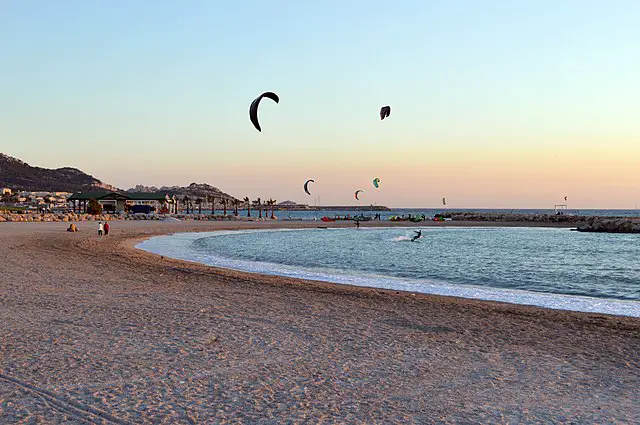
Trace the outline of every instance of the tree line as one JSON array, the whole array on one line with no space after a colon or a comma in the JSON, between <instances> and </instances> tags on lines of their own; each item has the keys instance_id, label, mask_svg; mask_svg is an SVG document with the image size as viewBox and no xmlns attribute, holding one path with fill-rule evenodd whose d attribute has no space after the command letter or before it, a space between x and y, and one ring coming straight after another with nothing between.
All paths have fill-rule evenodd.
<instances>
[{"instance_id":1,"label":"tree line","mask_svg":"<svg viewBox=\"0 0 640 425\"><path fill-rule=\"evenodd\" d=\"M212 212L218 209L222 209L225 216L227 215L228 211L232 209L235 216L239 216L239 209L247 209L247 217L251 217L251 213L252 209L258 212L258 217L262 219L264 211L265 217L275 218L274 213L275 206L277 201L273 199L263 200L259 197L253 201L247 196L243 200L235 199L231 199L223 197L217 197L213 195L208 195L205 197L190 198L187 194L180 200L187 214L198 212L198 214L202 214L202 208L208 205ZM216 208L217 205L222 208Z\"/></svg>"}]
</instances>

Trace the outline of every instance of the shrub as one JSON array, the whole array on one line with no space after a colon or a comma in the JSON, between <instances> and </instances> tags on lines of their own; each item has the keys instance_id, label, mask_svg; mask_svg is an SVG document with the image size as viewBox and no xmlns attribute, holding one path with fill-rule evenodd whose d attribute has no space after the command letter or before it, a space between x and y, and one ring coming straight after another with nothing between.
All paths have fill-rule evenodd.
<instances>
[{"instance_id":1,"label":"shrub","mask_svg":"<svg viewBox=\"0 0 640 425\"><path fill-rule=\"evenodd\" d=\"M88 203L87 208L87 213L90 214L94 215L98 215L102 213L102 207L100 203L96 200L95 199L91 199Z\"/></svg>"}]
</instances>

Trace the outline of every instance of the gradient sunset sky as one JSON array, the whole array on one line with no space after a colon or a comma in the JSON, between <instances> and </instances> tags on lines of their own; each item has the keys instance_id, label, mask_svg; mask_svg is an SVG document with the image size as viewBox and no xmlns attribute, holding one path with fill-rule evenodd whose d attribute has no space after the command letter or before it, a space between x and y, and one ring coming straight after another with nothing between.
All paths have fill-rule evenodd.
<instances>
[{"instance_id":1,"label":"gradient sunset sky","mask_svg":"<svg viewBox=\"0 0 640 425\"><path fill-rule=\"evenodd\" d=\"M543 0L539 1L380 1L376 0L282 1L29 1L0 0L0 151L42 167L74 166L122 189L141 184L158 186L207 182L233 195L313 203L301 188L306 178L314 178L313 192L325 204L354 204L353 190L364 189L361 202L403 207L439 207L442 196L448 198L448 207L552 208L568 194L570 208L633 208L640 205L640 1ZM255 97L267 90L280 94L280 105L265 99L260 109L261 134L248 121L248 106ZM383 104L392 106L392 116L381 122L378 113ZM371 180L379 176L382 186L375 191Z\"/></svg>"}]
</instances>

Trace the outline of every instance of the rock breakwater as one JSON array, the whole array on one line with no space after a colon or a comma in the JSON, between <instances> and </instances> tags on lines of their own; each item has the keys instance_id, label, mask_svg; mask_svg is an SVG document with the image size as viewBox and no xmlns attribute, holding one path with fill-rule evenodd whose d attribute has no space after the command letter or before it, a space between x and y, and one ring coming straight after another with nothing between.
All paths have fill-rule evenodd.
<instances>
[{"instance_id":1,"label":"rock breakwater","mask_svg":"<svg viewBox=\"0 0 640 425\"><path fill-rule=\"evenodd\" d=\"M608 219L600 218L590 218L584 223L578 226L576 230L582 232L594 232L617 233L635 233L640 234L640 218L606 218Z\"/></svg>"},{"instance_id":2,"label":"rock breakwater","mask_svg":"<svg viewBox=\"0 0 640 425\"><path fill-rule=\"evenodd\" d=\"M445 212L447 213L436 214L436 217L449 218L454 221L481 221L510 222L554 223L565 223L569 224L576 223L582 223L589 217L574 215L537 214L522 214L500 213L478 212Z\"/></svg>"},{"instance_id":3,"label":"rock breakwater","mask_svg":"<svg viewBox=\"0 0 640 425\"><path fill-rule=\"evenodd\" d=\"M95 221L128 220L163 220L168 217L173 217L182 220L199 220L203 221L214 220L238 220L242 218L226 215L228 216L217 215L181 214L177 215L135 214L105 214L95 215L87 214L65 213L56 214L54 213L43 213L27 214L5 213L0 215L0 222L72 222Z\"/></svg>"},{"instance_id":4,"label":"rock breakwater","mask_svg":"<svg viewBox=\"0 0 640 425\"><path fill-rule=\"evenodd\" d=\"M437 214L436 217L449 218L454 221L509 222L563 224L576 225L575 230L582 232L632 233L640 233L640 217L633 218L627 217L610 217L555 214L520 214L498 213L466 212L446 212L448 213Z\"/></svg>"}]
</instances>

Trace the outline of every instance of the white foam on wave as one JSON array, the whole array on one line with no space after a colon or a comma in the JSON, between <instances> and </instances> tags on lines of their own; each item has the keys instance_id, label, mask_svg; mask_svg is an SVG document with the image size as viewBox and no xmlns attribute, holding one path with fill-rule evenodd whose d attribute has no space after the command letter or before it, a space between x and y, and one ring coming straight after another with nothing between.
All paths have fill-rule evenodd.
<instances>
[{"instance_id":1,"label":"white foam on wave","mask_svg":"<svg viewBox=\"0 0 640 425\"><path fill-rule=\"evenodd\" d=\"M369 274L355 274L347 271L317 268L311 269L296 267L275 263L240 260L228 258L210 253L204 254L194 252L191 246L196 240L214 236L222 236L232 234L281 231L301 231L292 229L280 230L263 230L227 231L200 233L179 233L166 236L155 237L140 243L135 247L145 251L177 259L201 263L207 265L254 273L274 275L301 279L322 281L359 286L456 297L494 301L556 309L636 317L640 317L640 302L612 299L557 294L456 284L424 279L405 279ZM399 241L410 240L406 235L394 239Z\"/></svg>"},{"instance_id":2,"label":"white foam on wave","mask_svg":"<svg viewBox=\"0 0 640 425\"><path fill-rule=\"evenodd\" d=\"M411 241L411 237L405 236L398 236L393 238L394 241Z\"/></svg>"}]
</instances>

